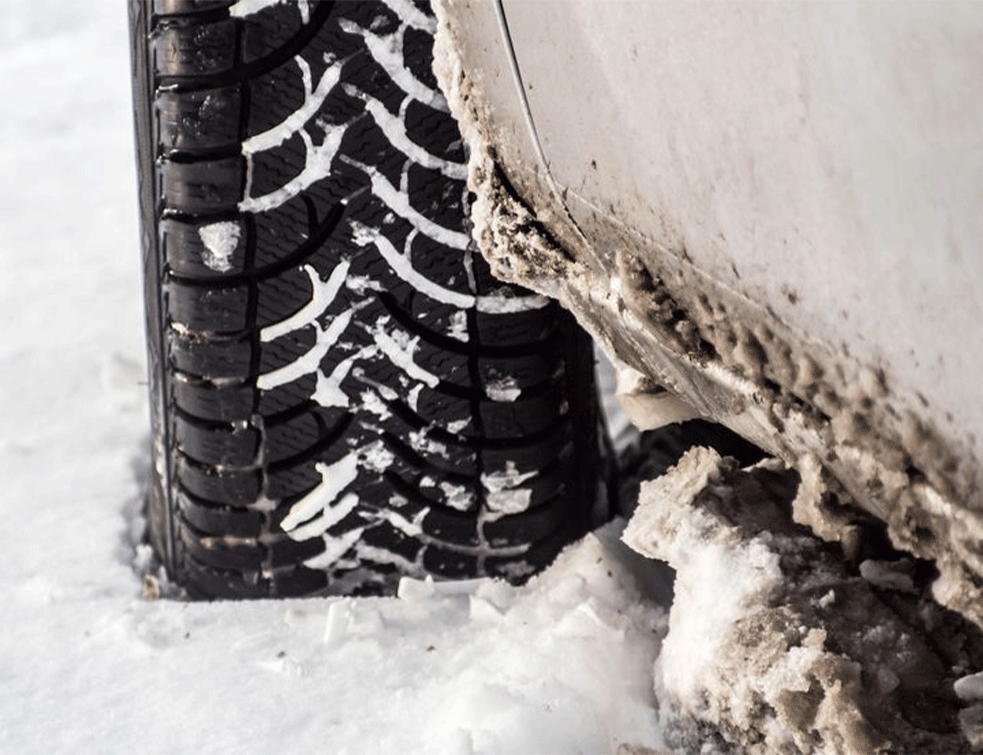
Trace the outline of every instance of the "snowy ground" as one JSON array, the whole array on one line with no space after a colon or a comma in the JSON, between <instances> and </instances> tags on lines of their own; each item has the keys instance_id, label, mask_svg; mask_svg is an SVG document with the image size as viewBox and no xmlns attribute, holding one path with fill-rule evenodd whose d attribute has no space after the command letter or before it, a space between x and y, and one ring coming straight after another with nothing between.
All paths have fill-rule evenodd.
<instances>
[{"instance_id":1,"label":"snowy ground","mask_svg":"<svg viewBox=\"0 0 983 755\"><path fill-rule=\"evenodd\" d=\"M0 472L4 571L0 575L0 753L391 753L615 753L622 742L660 746L652 698L652 666L665 616L635 588L631 557L609 532L593 536L566 553L550 571L521 590L485 582L439 589L413 582L395 599L193 604L145 598L133 567L148 443L125 6L116 0L0 0L0 78L5 116L0 122Z\"/></svg>"}]
</instances>

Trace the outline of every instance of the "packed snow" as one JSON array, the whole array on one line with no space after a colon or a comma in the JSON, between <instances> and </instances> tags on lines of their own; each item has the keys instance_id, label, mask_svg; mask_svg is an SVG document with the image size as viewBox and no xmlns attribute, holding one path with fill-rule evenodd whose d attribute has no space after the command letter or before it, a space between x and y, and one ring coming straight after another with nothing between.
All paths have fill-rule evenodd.
<instances>
[{"instance_id":1,"label":"packed snow","mask_svg":"<svg viewBox=\"0 0 983 755\"><path fill-rule=\"evenodd\" d=\"M652 669L667 616L642 589L647 565L617 542L617 530L603 530L570 548L549 571L520 589L487 580L447 585L406 581L395 598L204 603L159 596L151 581L145 590L139 575L149 556L142 535L141 502L149 455L138 232L125 5L107 0L4 0L0 47L5 115L0 124L0 298L6 322L0 337L0 468L3 508L0 645L0 753L320 753L612 753L662 747L655 714ZM222 233L209 244L220 267L234 236Z\"/></svg>"}]
</instances>

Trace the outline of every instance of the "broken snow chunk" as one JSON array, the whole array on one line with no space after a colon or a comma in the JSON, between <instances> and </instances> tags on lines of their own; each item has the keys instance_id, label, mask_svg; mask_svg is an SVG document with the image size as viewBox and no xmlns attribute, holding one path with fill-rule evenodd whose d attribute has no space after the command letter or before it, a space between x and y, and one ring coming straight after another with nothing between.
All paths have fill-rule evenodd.
<instances>
[{"instance_id":1,"label":"broken snow chunk","mask_svg":"<svg viewBox=\"0 0 983 755\"><path fill-rule=\"evenodd\" d=\"M983 701L983 671L975 674L962 677L955 682L953 686L955 693L961 700L968 701Z\"/></svg>"},{"instance_id":2,"label":"broken snow chunk","mask_svg":"<svg viewBox=\"0 0 983 755\"><path fill-rule=\"evenodd\" d=\"M791 520L792 502L796 495L797 477L773 460L744 470L710 449L693 448L665 475L642 485L638 507L622 539L642 554L665 560L676 570L675 595L669 618L669 632L654 666L654 685L667 744L696 753L710 738L721 743L723 752L855 755L878 753L934 753L966 751L960 731L957 699L942 692L952 683L952 662L918 623L917 599L894 591L884 597L896 602L885 603L866 580L849 574L838 550ZM898 611L897 601L910 601L910 609Z\"/></svg>"},{"instance_id":3,"label":"broken snow chunk","mask_svg":"<svg viewBox=\"0 0 983 755\"><path fill-rule=\"evenodd\" d=\"M383 441L379 440L362 448L359 457L360 465L364 468L374 472L381 473L386 471L392 464L394 460L393 453L384 445Z\"/></svg>"},{"instance_id":4,"label":"broken snow chunk","mask_svg":"<svg viewBox=\"0 0 983 755\"><path fill-rule=\"evenodd\" d=\"M490 581L485 578L434 581L433 577L429 575L422 579L405 576L400 579L397 590L397 597L402 600L409 601L425 600L435 597L453 597L464 596L473 597L477 591L485 586Z\"/></svg>"},{"instance_id":5,"label":"broken snow chunk","mask_svg":"<svg viewBox=\"0 0 983 755\"><path fill-rule=\"evenodd\" d=\"M420 394L424 386L423 383L418 383L407 393L407 403L414 411L418 411L418 406Z\"/></svg>"},{"instance_id":6,"label":"broken snow chunk","mask_svg":"<svg viewBox=\"0 0 983 755\"><path fill-rule=\"evenodd\" d=\"M324 644L330 646L336 646L342 643L346 637L352 613L353 601L348 598L333 601L328 608L323 639Z\"/></svg>"},{"instance_id":7,"label":"broken snow chunk","mask_svg":"<svg viewBox=\"0 0 983 755\"><path fill-rule=\"evenodd\" d=\"M879 690L882 694L887 695L896 689L900 685L900 680L896 674L887 667L880 667L877 671L877 681Z\"/></svg>"},{"instance_id":8,"label":"broken snow chunk","mask_svg":"<svg viewBox=\"0 0 983 755\"><path fill-rule=\"evenodd\" d=\"M698 413L689 405L639 371L619 361L616 365L617 373L615 395L619 403L633 424L640 430L652 430L671 424L697 418Z\"/></svg>"},{"instance_id":9,"label":"broken snow chunk","mask_svg":"<svg viewBox=\"0 0 983 755\"><path fill-rule=\"evenodd\" d=\"M491 623L495 623L501 621L503 617L503 613L494 605L488 600L477 595L469 595L469 615L471 619L478 622Z\"/></svg>"},{"instance_id":10,"label":"broken snow chunk","mask_svg":"<svg viewBox=\"0 0 983 755\"><path fill-rule=\"evenodd\" d=\"M436 592L432 576L428 576L424 579L417 579L406 576L400 578L397 589L397 598L409 602L425 600L433 596Z\"/></svg>"},{"instance_id":11,"label":"broken snow chunk","mask_svg":"<svg viewBox=\"0 0 983 755\"><path fill-rule=\"evenodd\" d=\"M232 268L231 258L238 246L241 232L239 224L234 221L224 221L203 226L198 229L199 236L203 244L202 255L202 262L211 269L217 272L229 272Z\"/></svg>"}]
</instances>

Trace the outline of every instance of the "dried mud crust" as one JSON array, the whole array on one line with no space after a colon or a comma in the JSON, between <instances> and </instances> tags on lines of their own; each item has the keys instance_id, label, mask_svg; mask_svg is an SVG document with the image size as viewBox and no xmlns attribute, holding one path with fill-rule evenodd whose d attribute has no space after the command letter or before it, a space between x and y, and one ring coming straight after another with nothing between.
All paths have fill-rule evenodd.
<instances>
[{"instance_id":1,"label":"dried mud crust","mask_svg":"<svg viewBox=\"0 0 983 755\"><path fill-rule=\"evenodd\" d=\"M837 550L791 520L791 502L797 493L798 476L775 459L744 469L711 449L691 448L668 474L642 485L639 505L622 538L642 554L667 561L677 572L668 633L655 667L655 688L667 741L689 752L868 754L877 753L955 753L972 751L959 723L970 737L977 735L953 690L953 682L983 658L983 634L972 624L942 608L927 596L927 581L911 563L866 563L862 570L874 584L847 569Z\"/></svg>"},{"instance_id":2,"label":"dried mud crust","mask_svg":"<svg viewBox=\"0 0 983 755\"><path fill-rule=\"evenodd\" d=\"M155 546L178 579L199 595L252 597L385 588L402 574L456 577L490 574L519 580L547 564L562 547L604 517L605 475L589 340L569 315L545 297L495 279L468 236L465 147L431 71L432 17L425 2L245 3L158 0L132 4L137 112L156 465L149 523Z\"/></svg>"},{"instance_id":3,"label":"dried mud crust","mask_svg":"<svg viewBox=\"0 0 983 755\"><path fill-rule=\"evenodd\" d=\"M689 262L685 249L661 250L613 222L603 229L611 241L609 248L595 249L567 213L557 192L522 198L507 177L507 169L537 172L539 167L499 165L494 115L484 110L480 79L468 75L456 37L452 0L438 1L437 73L470 149L469 184L476 197L472 210L476 239L496 275L559 299L612 356L684 398L700 416L713 418L784 459L810 480L809 494L797 501L796 519L850 550L871 522L884 522L895 546L936 563L940 575L933 588L937 600L983 625L983 469L963 441L942 437L931 425L926 407L918 397L901 395L882 371L865 367L789 328L768 310L714 284Z\"/></svg>"}]
</instances>

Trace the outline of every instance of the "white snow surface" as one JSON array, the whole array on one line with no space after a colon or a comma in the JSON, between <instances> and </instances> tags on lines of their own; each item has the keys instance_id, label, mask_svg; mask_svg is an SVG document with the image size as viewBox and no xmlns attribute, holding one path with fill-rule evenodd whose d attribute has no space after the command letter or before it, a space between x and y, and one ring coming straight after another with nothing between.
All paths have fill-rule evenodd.
<instances>
[{"instance_id":1,"label":"white snow surface","mask_svg":"<svg viewBox=\"0 0 983 755\"><path fill-rule=\"evenodd\" d=\"M6 325L0 332L0 504L5 515L1 531L0 620L0 753L335 753L615 753L622 742L660 748L652 690L652 667L665 616L635 588L637 569L609 530L590 536L564 553L550 570L521 589L483 580L450 587L407 582L399 598L196 603L145 599L135 564L146 562L146 549L139 548L140 504L148 471L149 444L125 6L108 0L3 0L0 58L5 114L0 123L0 301Z\"/></svg>"}]
</instances>

